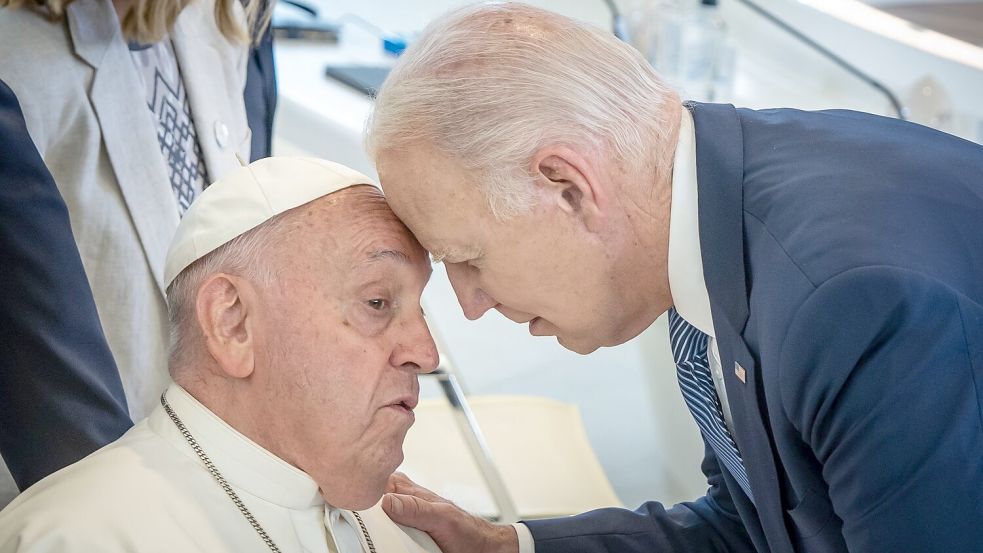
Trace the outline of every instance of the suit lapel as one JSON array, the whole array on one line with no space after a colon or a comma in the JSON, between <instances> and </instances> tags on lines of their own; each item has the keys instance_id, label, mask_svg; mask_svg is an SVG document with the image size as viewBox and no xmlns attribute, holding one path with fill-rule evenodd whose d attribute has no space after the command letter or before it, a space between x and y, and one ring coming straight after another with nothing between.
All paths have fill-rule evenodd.
<instances>
[{"instance_id":1,"label":"suit lapel","mask_svg":"<svg viewBox=\"0 0 983 553\"><path fill-rule=\"evenodd\" d=\"M238 51L235 46L224 42L224 38L217 32L209 2L196 2L188 5L177 21L172 34L172 41L186 88L198 138L208 174L208 182L214 182L239 165L236 153L245 161L249 160L249 137L243 98L244 81L235 83L237 75L244 75L245 67L228 67L231 59L237 64L245 64L245 44Z\"/></svg>"},{"instance_id":2,"label":"suit lapel","mask_svg":"<svg viewBox=\"0 0 983 553\"><path fill-rule=\"evenodd\" d=\"M75 52L95 69L89 96L100 125L103 141L120 189L150 268L163 297L163 266L169 244L178 223L178 212L157 138L155 124L145 100L144 87L119 28L110 0L79 0L68 5L67 16Z\"/></svg>"},{"instance_id":3,"label":"suit lapel","mask_svg":"<svg viewBox=\"0 0 983 553\"><path fill-rule=\"evenodd\" d=\"M743 225L743 148L741 124L735 109L729 105L693 104L692 109L696 132L700 238L704 267L704 274L711 301L712 316L734 427L734 438L741 453L756 500L755 508L770 549L774 553L792 552L792 548L785 522L775 455L767 420L767 414L759 368L741 336L748 317L748 300L749 290L744 262Z\"/></svg>"}]
</instances>

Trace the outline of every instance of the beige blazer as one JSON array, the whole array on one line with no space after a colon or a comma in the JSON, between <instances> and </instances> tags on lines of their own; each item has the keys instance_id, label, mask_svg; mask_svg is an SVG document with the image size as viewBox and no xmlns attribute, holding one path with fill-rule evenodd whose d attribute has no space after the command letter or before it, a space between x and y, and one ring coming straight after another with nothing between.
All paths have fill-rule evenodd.
<instances>
[{"instance_id":1,"label":"beige blazer","mask_svg":"<svg viewBox=\"0 0 983 553\"><path fill-rule=\"evenodd\" d=\"M167 383L167 317L162 277L166 252L180 217L157 138L155 120L146 103L144 86L121 32L110 0L77 0L68 5L66 19L56 22L31 9L0 9L0 76L15 92L23 108L29 131L69 208L72 226L104 330L119 369L133 420L140 420L150 412ZM213 16L214 0L195 0L182 13L171 36L188 95L209 179L214 181L238 164L235 153L248 160L250 139L243 100L247 45L230 43L218 31Z\"/></svg>"}]
</instances>

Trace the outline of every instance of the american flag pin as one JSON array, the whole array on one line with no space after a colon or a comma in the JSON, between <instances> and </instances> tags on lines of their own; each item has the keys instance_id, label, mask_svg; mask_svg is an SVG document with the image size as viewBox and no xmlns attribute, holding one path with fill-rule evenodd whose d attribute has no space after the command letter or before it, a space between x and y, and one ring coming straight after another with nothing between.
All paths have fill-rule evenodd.
<instances>
[{"instance_id":1,"label":"american flag pin","mask_svg":"<svg viewBox=\"0 0 983 553\"><path fill-rule=\"evenodd\" d=\"M746 384L746 371L739 363L735 362L734 369L735 374L742 384Z\"/></svg>"}]
</instances>

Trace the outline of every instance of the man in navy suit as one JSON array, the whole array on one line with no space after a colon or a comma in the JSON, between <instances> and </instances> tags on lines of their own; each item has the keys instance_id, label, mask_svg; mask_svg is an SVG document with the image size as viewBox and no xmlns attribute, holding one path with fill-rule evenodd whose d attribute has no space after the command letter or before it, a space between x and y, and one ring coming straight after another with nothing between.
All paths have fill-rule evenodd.
<instances>
[{"instance_id":1,"label":"man in navy suit","mask_svg":"<svg viewBox=\"0 0 983 553\"><path fill-rule=\"evenodd\" d=\"M446 553L527 552L942 552L983 552L983 147L918 125L850 111L746 110L727 105L683 104L636 51L607 35L555 14L516 4L468 7L435 22L405 54L378 95L368 142L391 206L435 258L443 261L466 316L474 320L491 308L579 353L626 342L667 311L680 388L706 443L707 495L669 508L653 501L634 510L604 509L569 518L500 526L478 520L398 475L384 504L392 519L429 531Z\"/></svg>"},{"instance_id":2,"label":"man in navy suit","mask_svg":"<svg viewBox=\"0 0 983 553\"><path fill-rule=\"evenodd\" d=\"M74 462L119 437L131 424L118 371L104 336L73 235L66 206L29 135L17 100L7 85L0 81L0 266L0 452L21 491L52 472Z\"/></svg>"}]
</instances>

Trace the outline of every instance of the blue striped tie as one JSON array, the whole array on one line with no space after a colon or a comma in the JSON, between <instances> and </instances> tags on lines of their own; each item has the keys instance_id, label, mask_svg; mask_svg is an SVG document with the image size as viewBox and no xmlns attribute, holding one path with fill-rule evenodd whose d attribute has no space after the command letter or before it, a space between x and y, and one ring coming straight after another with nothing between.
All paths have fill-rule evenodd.
<instances>
[{"instance_id":1,"label":"blue striped tie","mask_svg":"<svg viewBox=\"0 0 983 553\"><path fill-rule=\"evenodd\" d=\"M681 318L675 309L670 309L668 314L671 348L677 367L677 376L684 399L707 442L753 503L753 498L743 461L734 441L725 424L719 399L711 375L707 354L708 336Z\"/></svg>"}]
</instances>

